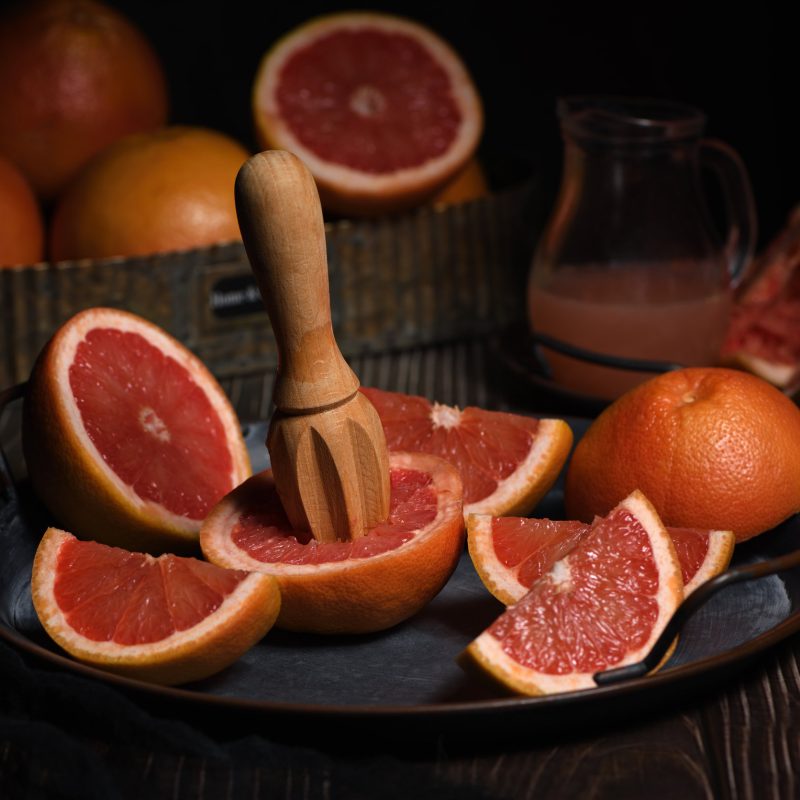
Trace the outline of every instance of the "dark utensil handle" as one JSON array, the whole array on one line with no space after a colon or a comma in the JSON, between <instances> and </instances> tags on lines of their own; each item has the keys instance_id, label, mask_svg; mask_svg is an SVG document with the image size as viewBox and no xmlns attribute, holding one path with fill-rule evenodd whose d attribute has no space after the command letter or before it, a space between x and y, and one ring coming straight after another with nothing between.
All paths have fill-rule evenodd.
<instances>
[{"instance_id":1,"label":"dark utensil handle","mask_svg":"<svg viewBox=\"0 0 800 800\"><path fill-rule=\"evenodd\" d=\"M645 658L636 663L595 673L593 677L595 682L599 686L609 685L632 679L643 677L652 671L663 659L672 643L690 617L716 593L727 586L757 579L800 566L800 549L786 555L753 564L732 568L709 580L700 586L679 606Z\"/></svg>"}]
</instances>

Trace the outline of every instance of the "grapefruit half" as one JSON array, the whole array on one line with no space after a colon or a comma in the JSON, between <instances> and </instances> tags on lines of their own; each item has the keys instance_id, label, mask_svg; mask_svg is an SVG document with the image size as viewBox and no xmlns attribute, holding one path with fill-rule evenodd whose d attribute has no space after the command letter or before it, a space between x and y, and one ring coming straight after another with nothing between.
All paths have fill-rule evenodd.
<instances>
[{"instance_id":1,"label":"grapefruit half","mask_svg":"<svg viewBox=\"0 0 800 800\"><path fill-rule=\"evenodd\" d=\"M594 688L593 673L643 660L683 598L683 581L675 549L654 508L640 492L635 491L592 527L591 531L566 557L557 562L532 588L468 646L462 658L468 663L474 663L507 688L521 694L538 695Z\"/></svg>"},{"instance_id":2,"label":"grapefruit half","mask_svg":"<svg viewBox=\"0 0 800 800\"><path fill-rule=\"evenodd\" d=\"M289 32L266 53L258 69L252 93L252 107L258 141L265 149L288 149L304 161L315 178L324 210L345 215L376 215L408 209L428 199L460 171L474 155L484 126L482 106L477 90L458 54L434 32L413 21L388 14L369 12L347 12L321 16Z\"/></svg>"},{"instance_id":3,"label":"grapefruit half","mask_svg":"<svg viewBox=\"0 0 800 800\"><path fill-rule=\"evenodd\" d=\"M34 608L46 632L63 649L80 661L128 677L169 685L203 679L229 666L265 635L276 619L281 599L276 582L269 576L223 569L193 558L183 558L168 554L156 557L79 539L60 529L48 528L34 557L31 586Z\"/></svg>"},{"instance_id":4,"label":"grapefruit half","mask_svg":"<svg viewBox=\"0 0 800 800\"><path fill-rule=\"evenodd\" d=\"M200 523L217 501L252 473L236 413L219 385L198 358L159 327L131 313L109 308L91 308L72 317L56 333L38 357L27 388L23 408L23 450L33 487L59 523L79 536L138 551L183 552L196 550Z\"/></svg>"},{"instance_id":5,"label":"grapefruit half","mask_svg":"<svg viewBox=\"0 0 800 800\"><path fill-rule=\"evenodd\" d=\"M363 392L375 406L383 425L389 450L427 452L446 459L460 470L464 487L464 514L521 515L529 513L554 484L569 453L573 439L571 428L564 420L536 418L469 407L463 409L432 402L423 397L362 387Z\"/></svg>"},{"instance_id":6,"label":"grapefruit half","mask_svg":"<svg viewBox=\"0 0 800 800\"><path fill-rule=\"evenodd\" d=\"M307 532L292 530L280 503L270 470L254 475L222 500L204 521L200 534L201 549L208 560L223 567L265 572L275 576L281 589L282 603L277 626L291 630L318 633L366 633L390 628L418 612L441 590L457 566L464 542L461 481L457 470L438 457L420 453L390 453L390 518L354 541L318 542Z\"/></svg>"}]
</instances>

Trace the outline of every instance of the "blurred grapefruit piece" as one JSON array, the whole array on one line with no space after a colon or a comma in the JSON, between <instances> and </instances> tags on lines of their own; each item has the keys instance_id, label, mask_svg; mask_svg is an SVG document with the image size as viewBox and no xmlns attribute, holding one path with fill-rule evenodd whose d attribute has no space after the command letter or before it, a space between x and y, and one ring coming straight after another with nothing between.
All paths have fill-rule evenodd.
<instances>
[{"instance_id":1,"label":"blurred grapefruit piece","mask_svg":"<svg viewBox=\"0 0 800 800\"><path fill-rule=\"evenodd\" d=\"M160 328L133 314L114 309L94 308L76 314L58 330L37 359L27 388L23 408L23 449L33 487L59 523L79 536L138 551L197 551L200 523L219 499L250 475L250 463L236 414L216 380L193 354Z\"/></svg>"},{"instance_id":2,"label":"blurred grapefruit piece","mask_svg":"<svg viewBox=\"0 0 800 800\"><path fill-rule=\"evenodd\" d=\"M168 554L157 557L81 540L60 529L48 528L34 557L31 585L34 608L49 637L77 660L124 676L168 686L203 679L231 665L267 633L277 616L281 600L277 584L270 576L223 569L193 558L183 558Z\"/></svg>"},{"instance_id":3,"label":"blurred grapefruit piece","mask_svg":"<svg viewBox=\"0 0 800 800\"><path fill-rule=\"evenodd\" d=\"M291 150L305 162L316 180L325 211L345 215L376 215L406 210L430 198L462 169L475 153L482 132L483 112L478 92L458 54L434 32L413 21L383 13L347 12L321 16L289 32L264 55L253 84L252 106L258 140L263 147Z\"/></svg>"},{"instance_id":4,"label":"blurred grapefruit piece","mask_svg":"<svg viewBox=\"0 0 800 800\"><path fill-rule=\"evenodd\" d=\"M576 521L509 517L492 517L488 515L470 515L467 525L468 545L472 562L482 581L491 594L506 605L512 605L518 601L530 590L534 583L577 546L591 531L591 525ZM733 553L735 539L731 531L711 531L682 528L666 528L676 550L687 595L702 583L726 569Z\"/></svg>"},{"instance_id":5,"label":"blurred grapefruit piece","mask_svg":"<svg viewBox=\"0 0 800 800\"><path fill-rule=\"evenodd\" d=\"M428 401L427 398L369 388L361 388L378 410L390 450L428 452L446 459L460 470L464 487L464 517L477 512L497 516L528 513L554 484L569 453L574 438L569 425L561 419L538 419L526 416L485 410L475 407L458 408Z\"/></svg>"},{"instance_id":6,"label":"blurred grapefruit piece","mask_svg":"<svg viewBox=\"0 0 800 800\"><path fill-rule=\"evenodd\" d=\"M3 11L0 25L0 150L16 162L41 198L48 201L57 196L91 157L119 138L130 133L155 130L166 123L168 111L167 83L158 56L145 36L122 13L96 0L36 0L32 2L19 2Z\"/></svg>"},{"instance_id":7,"label":"blurred grapefruit piece","mask_svg":"<svg viewBox=\"0 0 800 800\"><path fill-rule=\"evenodd\" d=\"M249 155L243 146L225 134L208 129L184 126L172 126L152 133L134 134L118 141L98 155L79 175L61 197L55 209L50 236L50 255L53 260L145 255L158 252L187 249L241 239L235 209L233 188L237 172Z\"/></svg>"},{"instance_id":8,"label":"blurred grapefruit piece","mask_svg":"<svg viewBox=\"0 0 800 800\"><path fill-rule=\"evenodd\" d=\"M683 598L683 582L675 549L655 510L640 492L634 492L591 528L591 532L534 584L531 589L467 647L462 657L467 664L474 663L507 688L522 695L540 695L594 688L593 673L641 661L647 654Z\"/></svg>"},{"instance_id":9,"label":"blurred grapefruit piece","mask_svg":"<svg viewBox=\"0 0 800 800\"><path fill-rule=\"evenodd\" d=\"M464 203L487 196L490 192L489 186L483 168L477 158L473 157L462 170L434 195L430 202L433 206L445 206Z\"/></svg>"},{"instance_id":10,"label":"blurred grapefruit piece","mask_svg":"<svg viewBox=\"0 0 800 800\"><path fill-rule=\"evenodd\" d=\"M790 392L796 391L800 383L800 205L792 211L786 224L750 269L750 280L739 290L723 350L723 357L726 362L747 370Z\"/></svg>"},{"instance_id":11,"label":"blurred grapefruit piece","mask_svg":"<svg viewBox=\"0 0 800 800\"><path fill-rule=\"evenodd\" d=\"M390 453L391 494L389 519L354 541L318 542L307 532L292 531L279 500L270 470L256 474L222 500L203 523L200 536L202 550L207 560L224 567L266 572L275 576L281 589L282 604L277 626L291 630L318 633L366 633L390 628L417 613L442 589L458 563L464 541L461 482L457 471L444 460L423 453Z\"/></svg>"},{"instance_id":12,"label":"blurred grapefruit piece","mask_svg":"<svg viewBox=\"0 0 800 800\"><path fill-rule=\"evenodd\" d=\"M0 267L21 264L32 264L42 261L44 253L44 225L40 208L37 200L26 178L12 162L0 154Z\"/></svg>"},{"instance_id":13,"label":"blurred grapefruit piece","mask_svg":"<svg viewBox=\"0 0 800 800\"><path fill-rule=\"evenodd\" d=\"M565 476L566 517L590 522L595 515L603 515L635 488L640 489L654 505L666 526L732 530L739 542L770 529L800 509L800 410L787 396L762 379L742 371L720 368L688 368L658 375L622 396L603 411L577 444Z\"/></svg>"}]
</instances>

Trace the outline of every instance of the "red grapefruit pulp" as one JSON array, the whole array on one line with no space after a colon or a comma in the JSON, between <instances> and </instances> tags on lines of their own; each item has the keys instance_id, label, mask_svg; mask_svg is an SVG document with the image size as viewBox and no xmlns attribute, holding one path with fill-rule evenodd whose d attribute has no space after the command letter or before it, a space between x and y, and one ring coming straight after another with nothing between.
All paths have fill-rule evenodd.
<instances>
[{"instance_id":1,"label":"red grapefruit pulp","mask_svg":"<svg viewBox=\"0 0 800 800\"><path fill-rule=\"evenodd\" d=\"M194 520L202 521L217 500L232 488L230 479L234 466L222 424L206 394L179 362L151 344L139 333L109 328L98 328L89 332L77 347L74 360L69 369L69 382L88 436L110 468L142 498L159 503L173 513Z\"/></svg>"}]
</instances>

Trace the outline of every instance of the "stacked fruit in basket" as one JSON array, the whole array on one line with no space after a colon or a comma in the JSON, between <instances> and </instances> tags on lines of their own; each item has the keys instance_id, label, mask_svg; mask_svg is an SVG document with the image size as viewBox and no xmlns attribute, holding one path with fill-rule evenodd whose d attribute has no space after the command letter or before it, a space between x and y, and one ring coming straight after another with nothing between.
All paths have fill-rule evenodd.
<instances>
[{"instance_id":1,"label":"stacked fruit in basket","mask_svg":"<svg viewBox=\"0 0 800 800\"><path fill-rule=\"evenodd\" d=\"M234 177L249 153L245 145L221 131L183 125L171 119L167 77L152 43L128 18L98 0L37 0L6 10L0 24L0 201L11 210L0 223L0 264L137 255L196 247L240 238L232 196ZM313 171L328 214L377 215L410 209L424 203L465 200L487 191L476 153L483 126L481 102L469 74L454 50L422 25L384 14L337 14L303 25L269 49L252 81L252 108L241 111L252 119L256 147L296 151Z\"/></svg>"}]
</instances>

